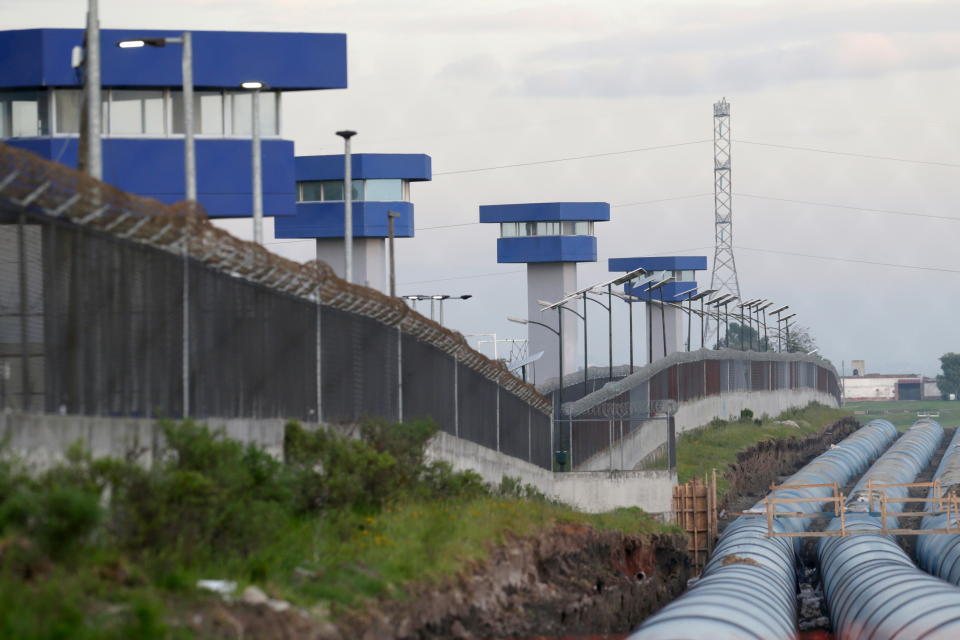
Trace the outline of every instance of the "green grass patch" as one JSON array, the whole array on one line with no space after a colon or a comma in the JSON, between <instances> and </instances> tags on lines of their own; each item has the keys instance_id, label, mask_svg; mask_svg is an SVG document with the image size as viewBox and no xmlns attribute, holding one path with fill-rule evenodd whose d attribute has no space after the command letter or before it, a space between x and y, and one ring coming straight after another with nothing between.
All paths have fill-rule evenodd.
<instances>
[{"instance_id":1,"label":"green grass patch","mask_svg":"<svg viewBox=\"0 0 960 640\"><path fill-rule=\"evenodd\" d=\"M935 418L940 424L946 428L960 425L960 401L931 400L915 401L872 401L848 402L844 403L844 409L853 413L861 422L865 423L872 419L881 418L888 420L902 431L910 427L916 421L918 412L928 412L939 413L941 417Z\"/></svg>"},{"instance_id":2,"label":"green grass patch","mask_svg":"<svg viewBox=\"0 0 960 640\"><path fill-rule=\"evenodd\" d=\"M737 421L715 420L707 426L684 433L678 438L677 451L678 478L681 483L697 478L702 478L713 469L717 470L718 495L722 496L728 490L728 484L723 476L729 465L735 462L738 453L761 441L805 436L819 431L828 425L852 413L846 409L834 409L815 403L805 408L787 411L775 418L746 416ZM797 426L775 422L794 421Z\"/></svg>"}]
</instances>

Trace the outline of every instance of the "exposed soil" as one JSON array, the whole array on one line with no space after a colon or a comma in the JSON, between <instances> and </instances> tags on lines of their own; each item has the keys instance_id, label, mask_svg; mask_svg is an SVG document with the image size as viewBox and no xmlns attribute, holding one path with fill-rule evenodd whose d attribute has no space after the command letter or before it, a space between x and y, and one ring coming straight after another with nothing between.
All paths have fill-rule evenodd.
<instances>
[{"instance_id":1,"label":"exposed soil","mask_svg":"<svg viewBox=\"0 0 960 640\"><path fill-rule=\"evenodd\" d=\"M297 610L277 612L262 605L212 603L201 610L184 612L178 621L203 637L339 640L407 639L411 640L591 637L611 639L621 637L685 590L690 571L684 535L629 536L617 531L599 532L585 525L563 524L535 537L514 539L492 550L489 559L440 584L416 588L407 600L374 602L365 610L323 623Z\"/></svg>"},{"instance_id":2,"label":"exposed soil","mask_svg":"<svg viewBox=\"0 0 960 640\"><path fill-rule=\"evenodd\" d=\"M793 473L833 444L845 438L858 428L861 424L852 417L846 417L827 426L819 432L802 437L762 441L737 454L737 461L724 474L729 484L728 492L718 501L721 512L739 512L752 506L768 491L771 484L779 482ZM730 515L721 518L720 531L736 517Z\"/></svg>"}]
</instances>

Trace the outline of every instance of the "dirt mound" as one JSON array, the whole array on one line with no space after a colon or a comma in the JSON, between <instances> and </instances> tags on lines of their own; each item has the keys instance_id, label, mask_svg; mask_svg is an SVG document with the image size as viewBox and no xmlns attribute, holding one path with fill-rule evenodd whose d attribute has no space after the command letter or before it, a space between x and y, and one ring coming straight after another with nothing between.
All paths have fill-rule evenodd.
<instances>
[{"instance_id":1,"label":"dirt mound","mask_svg":"<svg viewBox=\"0 0 960 640\"><path fill-rule=\"evenodd\" d=\"M617 531L600 531L581 525L564 523L535 537L512 539L492 550L488 559L439 584L415 587L404 600L378 602L361 611L342 617L334 623L316 621L297 611L274 612L265 607L215 604L203 612L193 611L180 619L207 637L253 637L271 640L308 638L317 640L386 639L406 640L520 638L629 633L645 618L682 593L690 575L684 535L629 536Z\"/></svg>"}]
</instances>

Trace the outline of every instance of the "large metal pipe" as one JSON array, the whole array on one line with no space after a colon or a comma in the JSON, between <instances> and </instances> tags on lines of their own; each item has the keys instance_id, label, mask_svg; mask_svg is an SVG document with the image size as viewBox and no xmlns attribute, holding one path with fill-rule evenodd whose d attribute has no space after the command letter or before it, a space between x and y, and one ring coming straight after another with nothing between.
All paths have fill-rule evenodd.
<instances>
[{"instance_id":1,"label":"large metal pipe","mask_svg":"<svg viewBox=\"0 0 960 640\"><path fill-rule=\"evenodd\" d=\"M960 585L960 534L918 535L916 547L917 564L924 570L931 574L956 585ZM960 428L958 428L946 450L934 477L939 480L943 495L956 495L960 490ZM938 529L947 526L948 514L924 517L921 524L921 529ZM957 518L953 516L951 525L956 526ZM933 490L927 496L932 498ZM932 504L927 502L928 509Z\"/></svg>"},{"instance_id":2,"label":"large metal pipe","mask_svg":"<svg viewBox=\"0 0 960 640\"><path fill-rule=\"evenodd\" d=\"M792 538L767 537L767 526L763 503L757 503L751 510L758 514L741 516L724 531L698 581L682 596L650 618L630 636L630 640L771 639L796 639L796 549ZM886 420L876 420L869 423L815 459L783 483L788 484L847 483L876 459L896 436L896 429ZM777 491L777 497L819 497L825 500L833 494L829 486ZM780 532L800 530L808 526L808 518L782 518L773 520L775 529ZM822 508L819 502L778 505L778 510L816 512Z\"/></svg>"},{"instance_id":3,"label":"large metal pipe","mask_svg":"<svg viewBox=\"0 0 960 640\"><path fill-rule=\"evenodd\" d=\"M892 537L879 534L883 524L875 512L868 511L868 480L877 483L909 483L927 466L942 438L943 429L933 420L922 420L914 424L862 477L847 500L846 529L868 533L843 537L828 537L821 540L818 550L824 592L835 636L844 640L910 638L960 638L960 589L919 570ZM906 497L909 491L905 486L883 489L888 496ZM899 512L905 504L893 502L887 505L888 511ZM839 519L834 519L826 529L833 531L840 529ZM895 525L897 516L891 516L887 525ZM879 504L874 495L874 509Z\"/></svg>"}]
</instances>

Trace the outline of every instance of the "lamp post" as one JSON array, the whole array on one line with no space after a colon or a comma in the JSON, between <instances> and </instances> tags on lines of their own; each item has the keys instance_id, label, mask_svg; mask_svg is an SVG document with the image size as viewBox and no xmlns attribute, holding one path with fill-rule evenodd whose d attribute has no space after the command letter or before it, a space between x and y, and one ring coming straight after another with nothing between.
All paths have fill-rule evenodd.
<instances>
[{"instance_id":1,"label":"lamp post","mask_svg":"<svg viewBox=\"0 0 960 640\"><path fill-rule=\"evenodd\" d=\"M263 222L262 177L261 132L260 121L260 92L267 86L261 81L246 81L241 83L241 88L252 91L252 140L251 144L252 164L253 204L253 229L254 243L263 245L263 235L262 226Z\"/></svg>"},{"instance_id":2,"label":"lamp post","mask_svg":"<svg viewBox=\"0 0 960 640\"><path fill-rule=\"evenodd\" d=\"M352 252L353 231L352 226L352 171L351 148L351 139L357 132L350 130L342 130L335 133L344 139L344 226L345 260L345 278L349 283L353 283Z\"/></svg>"},{"instance_id":3,"label":"lamp post","mask_svg":"<svg viewBox=\"0 0 960 640\"><path fill-rule=\"evenodd\" d=\"M195 147L193 86L192 63L192 37L191 32L185 31L178 37L143 38L123 40L116 43L118 47L124 49L141 48L146 46L155 47L164 47L169 44L181 44L182 95L184 111L184 157L185 179L185 198L191 202L196 202L197 198ZM95 4L97 0L90 0L91 4Z\"/></svg>"},{"instance_id":4,"label":"lamp post","mask_svg":"<svg viewBox=\"0 0 960 640\"><path fill-rule=\"evenodd\" d=\"M394 242L395 236L395 219L401 215L397 212L387 211L388 223L388 247L390 255L389 270L389 289L391 297L396 297L395 263L395 246Z\"/></svg>"},{"instance_id":5,"label":"lamp post","mask_svg":"<svg viewBox=\"0 0 960 640\"><path fill-rule=\"evenodd\" d=\"M474 296L471 294L465 294L457 296L453 296L446 294L439 294L429 295L418 294L414 295L409 295L401 296L405 299L412 301L414 310L417 310L417 301L430 300L430 319L434 320L437 303L439 302L439 322L442 326L444 321L443 308L443 302L448 299L459 300L468 300Z\"/></svg>"},{"instance_id":6,"label":"lamp post","mask_svg":"<svg viewBox=\"0 0 960 640\"><path fill-rule=\"evenodd\" d=\"M564 310L568 311L581 318L584 322L584 336L585 340L584 347L584 374L583 378L584 396L587 395L588 379L588 371L587 369L588 357L586 337L586 313L582 314L562 304L554 306L554 304L546 301L538 300L537 302L544 307L541 312L553 309ZM563 386L563 379L561 374L560 385Z\"/></svg>"},{"instance_id":7,"label":"lamp post","mask_svg":"<svg viewBox=\"0 0 960 640\"><path fill-rule=\"evenodd\" d=\"M762 324L763 332L763 351L769 351L769 342L767 334L766 315L766 309L774 305L774 303L770 301L764 301L764 303L756 308L757 315L758 329L759 330L761 320L760 315L762 312L763 316Z\"/></svg>"},{"instance_id":8,"label":"lamp post","mask_svg":"<svg viewBox=\"0 0 960 640\"><path fill-rule=\"evenodd\" d=\"M748 314L747 317L749 317L751 307L760 300L758 299L747 300L736 306L741 310L740 317L740 326L739 335L740 349L744 351L744 330L743 323L745 318L744 315L744 310ZM752 321L749 321L750 329L752 332ZM752 347L752 337L751 340L751 345L747 345Z\"/></svg>"},{"instance_id":9,"label":"lamp post","mask_svg":"<svg viewBox=\"0 0 960 640\"><path fill-rule=\"evenodd\" d=\"M770 312L773 315L777 315L777 329L778 347L777 351L782 352L781 336L780 331L780 314L785 310L789 309L789 305L784 305Z\"/></svg>"},{"instance_id":10,"label":"lamp post","mask_svg":"<svg viewBox=\"0 0 960 640\"><path fill-rule=\"evenodd\" d=\"M786 332L786 339L785 344L788 354L790 351L790 345L789 341L790 337L789 329L790 325L789 320L797 315L795 312L781 319L784 324L785 334Z\"/></svg>"},{"instance_id":11,"label":"lamp post","mask_svg":"<svg viewBox=\"0 0 960 640\"><path fill-rule=\"evenodd\" d=\"M724 347L729 349L729 305L739 299L737 296L731 296L718 305L723 307L724 321Z\"/></svg>"},{"instance_id":12,"label":"lamp post","mask_svg":"<svg viewBox=\"0 0 960 640\"><path fill-rule=\"evenodd\" d=\"M662 339L663 349L663 356L666 357L667 353L665 323L665 311L662 287L676 281L675 276L670 276L652 285L647 288L648 293L659 289L661 316Z\"/></svg>"},{"instance_id":13,"label":"lamp post","mask_svg":"<svg viewBox=\"0 0 960 640\"><path fill-rule=\"evenodd\" d=\"M719 348L720 342L720 330L719 328L721 323L720 319L721 315L720 306L723 302L732 296L732 294L721 294L721 295L707 302L707 307L712 306L716 308L717 336L717 342L715 346L710 349ZM709 315L713 320L713 314Z\"/></svg>"},{"instance_id":14,"label":"lamp post","mask_svg":"<svg viewBox=\"0 0 960 640\"><path fill-rule=\"evenodd\" d=\"M98 0L88 0L87 28L86 33L86 49L84 57L84 86L87 100L86 109L87 116L86 131L86 171L91 177L102 181L101 97L100 38Z\"/></svg>"},{"instance_id":15,"label":"lamp post","mask_svg":"<svg viewBox=\"0 0 960 640\"><path fill-rule=\"evenodd\" d=\"M513 322L526 325L531 324L545 328L557 335L558 339L559 371L559 383L557 389L557 407L555 413L553 433L562 435L562 418L561 414L563 401L563 371L564 367L563 348L563 320L562 311L558 308L558 330L546 324L526 319L508 317L507 320ZM561 454L566 456L569 451L569 446L561 451L555 451L554 455L558 458ZM572 443L572 433L570 435L570 443ZM565 465L559 459L558 464ZM570 461L572 468L572 455ZM572 430L572 422L570 428Z\"/></svg>"},{"instance_id":16,"label":"lamp post","mask_svg":"<svg viewBox=\"0 0 960 640\"><path fill-rule=\"evenodd\" d=\"M718 290L708 289L697 294L689 298L689 302L700 300L700 309L701 331L701 349L704 349L705 335L705 324L704 317L705 313L704 308L704 299ZM689 343L689 330L688 332L688 345Z\"/></svg>"}]
</instances>

